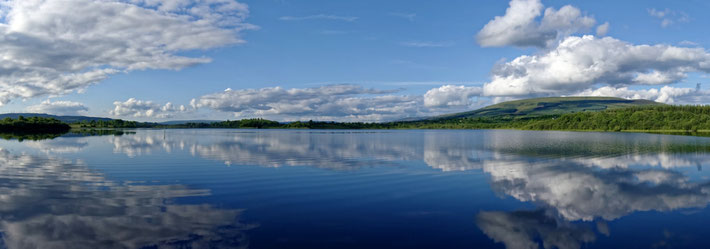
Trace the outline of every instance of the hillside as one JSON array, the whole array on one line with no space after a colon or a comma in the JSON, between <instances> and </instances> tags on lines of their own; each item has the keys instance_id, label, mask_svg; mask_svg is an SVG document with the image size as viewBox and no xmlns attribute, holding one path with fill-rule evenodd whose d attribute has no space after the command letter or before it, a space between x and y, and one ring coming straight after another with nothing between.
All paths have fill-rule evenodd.
<instances>
[{"instance_id":1,"label":"hillside","mask_svg":"<svg viewBox=\"0 0 710 249\"><path fill-rule=\"evenodd\" d=\"M457 113L428 118L428 120L438 120L468 118L490 118L497 117L532 118L537 117L589 111L600 111L642 106L663 105L663 104L648 100L632 100L610 97L550 97L546 98L538 98L510 101L489 106L473 111Z\"/></svg>"}]
</instances>

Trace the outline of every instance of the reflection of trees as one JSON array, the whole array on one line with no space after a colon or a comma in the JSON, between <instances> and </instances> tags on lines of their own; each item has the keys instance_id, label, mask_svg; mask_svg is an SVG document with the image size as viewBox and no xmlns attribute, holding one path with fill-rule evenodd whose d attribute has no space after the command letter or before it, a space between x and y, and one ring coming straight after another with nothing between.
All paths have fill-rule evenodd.
<instances>
[{"instance_id":1,"label":"reflection of trees","mask_svg":"<svg viewBox=\"0 0 710 249\"><path fill-rule=\"evenodd\" d=\"M91 172L85 164L60 158L13 154L0 148L0 229L5 247L10 248L137 248L151 246L163 248L192 248L246 246L247 240L243 232L251 226L238 224L239 210L216 209L209 205L183 205L174 203L175 198L208 195L209 190L191 189L181 185L126 185L107 180L99 173Z\"/></svg>"},{"instance_id":2,"label":"reflection of trees","mask_svg":"<svg viewBox=\"0 0 710 249\"><path fill-rule=\"evenodd\" d=\"M492 131L484 133L485 149L512 155L541 158L587 158L614 157L632 155L644 155L662 153L671 154L684 153L710 153L710 142L705 138L681 136L673 136L630 133L568 132L546 131Z\"/></svg>"}]
</instances>

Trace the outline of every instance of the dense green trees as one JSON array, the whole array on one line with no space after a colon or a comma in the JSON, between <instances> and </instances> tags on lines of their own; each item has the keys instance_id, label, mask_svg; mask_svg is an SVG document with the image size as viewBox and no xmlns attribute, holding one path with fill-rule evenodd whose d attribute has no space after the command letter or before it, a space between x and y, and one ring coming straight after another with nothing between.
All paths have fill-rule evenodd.
<instances>
[{"instance_id":1,"label":"dense green trees","mask_svg":"<svg viewBox=\"0 0 710 249\"><path fill-rule=\"evenodd\" d=\"M154 127L158 125L157 123L152 123L132 121L126 121L119 119L112 120L98 120L84 121L73 124L75 124L82 128L149 128Z\"/></svg>"},{"instance_id":2,"label":"dense green trees","mask_svg":"<svg viewBox=\"0 0 710 249\"><path fill-rule=\"evenodd\" d=\"M678 130L687 131L710 130L710 106L695 106L691 105L679 106L669 106L662 106L635 107L597 112L584 112L562 115L558 117L538 120L523 125L519 128L541 130L594 130L611 131L634 130Z\"/></svg>"},{"instance_id":3,"label":"dense green trees","mask_svg":"<svg viewBox=\"0 0 710 249\"><path fill-rule=\"evenodd\" d=\"M70 126L56 119L52 118L32 117L26 118L20 115L17 119L7 118L0 120L0 133L61 133L66 132L70 130Z\"/></svg>"}]
</instances>

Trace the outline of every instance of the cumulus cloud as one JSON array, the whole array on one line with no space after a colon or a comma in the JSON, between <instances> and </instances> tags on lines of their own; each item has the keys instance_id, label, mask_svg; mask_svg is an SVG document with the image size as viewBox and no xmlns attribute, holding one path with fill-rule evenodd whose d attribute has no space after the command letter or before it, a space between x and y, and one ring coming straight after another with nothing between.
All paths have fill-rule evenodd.
<instances>
[{"instance_id":1,"label":"cumulus cloud","mask_svg":"<svg viewBox=\"0 0 710 249\"><path fill-rule=\"evenodd\" d=\"M564 6L558 10L551 8L545 9L543 14L543 4L538 0L511 0L504 16L497 16L486 24L479 32L476 37L478 42L481 46L487 47L506 46L511 45L521 47L526 47L530 46L539 47L546 47L552 44L560 37L581 31L587 30L594 26L596 22L594 18L583 15L578 8L568 5Z\"/></svg>"},{"instance_id":2,"label":"cumulus cloud","mask_svg":"<svg viewBox=\"0 0 710 249\"><path fill-rule=\"evenodd\" d=\"M431 89L424 94L424 105L428 107L440 107L463 106L471 106L471 98L482 95L482 87L468 87L460 85L459 86L453 85L445 85L438 88Z\"/></svg>"},{"instance_id":3,"label":"cumulus cloud","mask_svg":"<svg viewBox=\"0 0 710 249\"><path fill-rule=\"evenodd\" d=\"M28 112L37 113L43 113L59 115L80 115L85 113L89 109L83 104L78 102L66 101L54 101L46 100L37 105L28 106L26 109Z\"/></svg>"},{"instance_id":4,"label":"cumulus cloud","mask_svg":"<svg viewBox=\"0 0 710 249\"><path fill-rule=\"evenodd\" d=\"M397 118L410 115L414 116L422 113L422 96L391 95L392 91L369 89L354 85L328 85L323 87L286 89L279 87L235 90L229 89L219 93L205 95L191 101L191 105L196 108L209 108L220 111L234 113L236 117L263 116L276 116L295 117L299 119L310 118L318 119L341 120L345 119L354 120L371 121Z\"/></svg>"},{"instance_id":5,"label":"cumulus cloud","mask_svg":"<svg viewBox=\"0 0 710 249\"><path fill-rule=\"evenodd\" d=\"M570 36L561 41L556 47L535 55L524 55L507 62L495 66L492 72L492 80L484 85L484 95L493 96L516 96L537 95L570 94L590 88L596 84L603 84L617 86L636 84L650 85L675 83L685 78L688 72L701 72L710 73L710 54L701 48L689 48L666 45L635 45L609 37L599 38L589 35L581 37Z\"/></svg>"},{"instance_id":6,"label":"cumulus cloud","mask_svg":"<svg viewBox=\"0 0 710 249\"><path fill-rule=\"evenodd\" d=\"M309 88L299 88L287 89L279 87L273 87L257 89L226 90L222 92L205 95L191 101L191 107L196 108L208 108L219 111L233 113L237 117L263 117L280 118L288 120L305 120L378 121L393 120L410 117L430 116L459 111L463 111L482 104L481 101L471 101L475 97L480 96L482 91L480 87L448 85L432 89L423 95L398 95L392 94L399 91L370 89L355 85L343 84Z\"/></svg>"},{"instance_id":7,"label":"cumulus cloud","mask_svg":"<svg viewBox=\"0 0 710 249\"><path fill-rule=\"evenodd\" d=\"M118 101L114 101L114 109L109 113L115 116L134 117L139 118L143 117L152 118L169 118L174 116L175 114L188 111L188 110L184 105L176 106L169 102L163 105L158 104L151 101L138 100L134 98L130 98L124 102Z\"/></svg>"},{"instance_id":8,"label":"cumulus cloud","mask_svg":"<svg viewBox=\"0 0 710 249\"><path fill-rule=\"evenodd\" d=\"M317 15L301 16L283 16L279 18L280 20L287 21L293 21L314 20L332 20L341 21L352 22L356 21L359 17L349 16L343 16L328 14L315 14Z\"/></svg>"},{"instance_id":9,"label":"cumulus cloud","mask_svg":"<svg viewBox=\"0 0 710 249\"><path fill-rule=\"evenodd\" d=\"M240 31L255 27L244 22L249 13L247 5L231 0L200 1L196 0L166 1L140 0L121 1L117 0L79 0L73 1L51 0L2 0L0 4L0 81L0 105L17 98L28 98L45 95L59 95L82 90L103 80L113 74L135 70L156 69L178 69L197 64L209 62L209 58L184 56L179 52L206 49L245 42L240 38Z\"/></svg>"},{"instance_id":10,"label":"cumulus cloud","mask_svg":"<svg viewBox=\"0 0 710 249\"><path fill-rule=\"evenodd\" d=\"M706 96L710 96L707 91L701 91L697 89L689 88L679 88L667 86L664 86L659 89L655 88L634 90L624 87L617 88L609 86L605 86L595 89L588 89L574 95L579 96L607 96L624 98L629 99L646 99L658 102L671 104L676 103L694 103L703 100L708 100Z\"/></svg>"}]
</instances>

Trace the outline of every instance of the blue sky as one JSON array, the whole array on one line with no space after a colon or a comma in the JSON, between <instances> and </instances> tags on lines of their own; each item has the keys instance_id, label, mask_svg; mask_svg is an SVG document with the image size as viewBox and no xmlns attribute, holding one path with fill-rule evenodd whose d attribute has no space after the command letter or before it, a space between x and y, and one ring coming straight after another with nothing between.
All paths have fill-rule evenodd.
<instances>
[{"instance_id":1,"label":"blue sky","mask_svg":"<svg viewBox=\"0 0 710 249\"><path fill-rule=\"evenodd\" d=\"M538 3L540 10L528 27L513 36L529 38L538 34L555 34L542 46L519 45L527 41L496 37L488 45L479 38L483 28L517 1L295 1L281 0L243 1L219 0L220 4L237 6L227 10L211 5L206 6L209 12L236 18L213 20L205 15L187 14L202 1L182 0L159 1L125 0L116 2L126 8L138 8L158 17L185 15L190 19L174 30L149 22L131 24L157 28L124 35L109 36L114 26L86 27L91 20L128 20L127 15L93 13L78 17L67 6L67 14L57 9L49 16L39 10L57 1L30 1L23 3L2 0L0 15L4 21L0 46L29 46L10 59L19 66L0 71L0 95L4 102L0 112L24 112L29 111L113 117L134 120L269 118L279 120L309 119L375 121L430 115L473 109L503 100L540 96L607 95L629 98L645 98L668 103L707 103L706 84L695 90L696 84L707 82L710 58L706 49L709 34L705 32L710 4L703 1L519 1L525 12ZM590 76L588 71L556 73L566 58L550 57L556 63L541 65L528 62L513 65L512 61L521 56L547 56L581 40L583 35L594 35L583 41L610 51L628 46L661 45L656 51L644 51L640 54L684 49L681 62L646 58L638 54L624 55L610 54L609 58L597 58L604 72ZM90 53L94 40L72 34L77 30L99 35L104 43L128 44L116 47L134 49L131 40L146 39L140 46L152 49L129 58L118 52L115 58L100 52ZM570 24L552 20L553 25L544 25L546 8L557 11L568 5L580 12ZM112 68L119 72L103 72L98 78L79 82L50 82L50 78ZM495 69L512 67L540 75L550 73L550 77L514 76ZM198 21L207 21L210 31L196 35L186 35L179 32L194 27ZM14 44L10 38L21 34L35 38L50 34L54 38ZM49 59L62 66L45 65L37 61L26 63L23 56ZM81 66L66 66L89 56L107 56ZM37 79L24 74L17 76L14 70L21 72L36 70L47 77ZM77 0L76 3L98 9L107 7L89 0ZM200 60L187 62L174 58L163 59L164 54ZM630 61L646 67L624 71ZM47 55L37 50L52 50L61 47L61 53ZM171 39L149 40L157 32ZM609 31L599 34L596 29L606 23ZM611 58L627 58L604 66ZM47 25L48 21L65 20L54 26ZM580 54L581 49L572 48L573 57ZM565 79L549 78L570 73ZM177 44L175 36L189 42ZM95 49L114 49L106 44Z\"/></svg>"}]
</instances>

